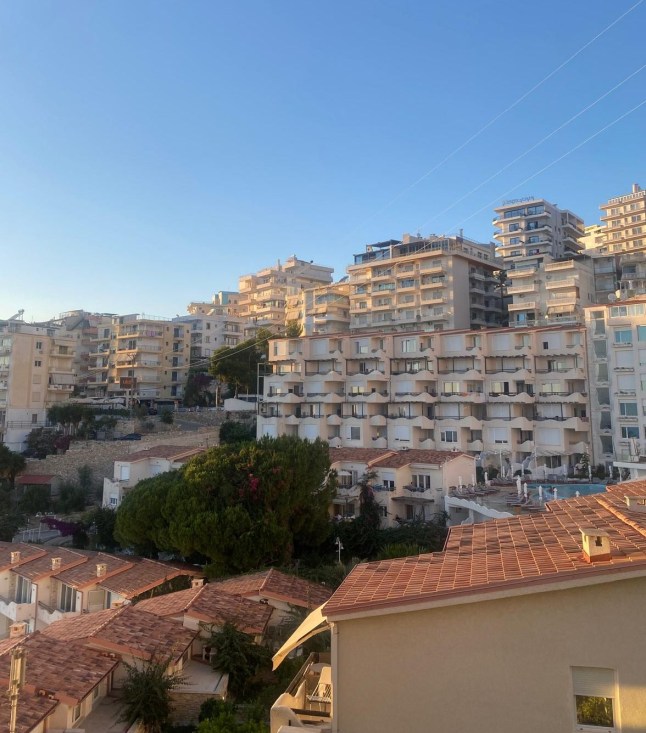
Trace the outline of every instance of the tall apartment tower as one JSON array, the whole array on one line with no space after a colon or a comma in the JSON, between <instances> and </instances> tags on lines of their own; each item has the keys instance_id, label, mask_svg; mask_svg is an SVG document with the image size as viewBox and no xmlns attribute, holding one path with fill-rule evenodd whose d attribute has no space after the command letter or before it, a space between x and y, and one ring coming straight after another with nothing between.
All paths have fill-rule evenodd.
<instances>
[{"instance_id":1,"label":"tall apartment tower","mask_svg":"<svg viewBox=\"0 0 646 733\"><path fill-rule=\"evenodd\" d=\"M0 320L0 441L12 450L19 451L24 449L26 436L34 428L46 425L46 410L54 404L67 400L73 392L75 381L73 362L75 355L75 339L62 328L49 323L30 324L18 319Z\"/></svg>"},{"instance_id":2,"label":"tall apartment tower","mask_svg":"<svg viewBox=\"0 0 646 733\"><path fill-rule=\"evenodd\" d=\"M583 308L594 301L594 277L592 261L581 253L584 228L582 219L569 211L561 209L543 199L528 197L506 202L496 209L493 223L496 228L494 236L498 242L497 253L502 260L507 278L507 293L511 300L508 305L510 325L515 327L532 326L544 326L583 322Z\"/></svg>"},{"instance_id":3,"label":"tall apartment tower","mask_svg":"<svg viewBox=\"0 0 646 733\"><path fill-rule=\"evenodd\" d=\"M502 300L496 275L501 266L495 259L493 245L481 244L461 236L434 236L424 237L405 234L401 240L393 240L367 245L365 252L354 256L354 264L347 268L350 280L350 331L371 329L383 332L403 330L446 330L450 329L491 327L500 325L503 311Z\"/></svg>"},{"instance_id":4,"label":"tall apartment tower","mask_svg":"<svg viewBox=\"0 0 646 733\"><path fill-rule=\"evenodd\" d=\"M301 335L311 335L327 333L340 333L349 331L350 317L350 286L347 276L338 282L313 288L300 290L294 294L287 297L286 306L286 322L299 324Z\"/></svg>"},{"instance_id":5,"label":"tall apartment tower","mask_svg":"<svg viewBox=\"0 0 646 733\"><path fill-rule=\"evenodd\" d=\"M254 328L262 326L280 330L285 326L287 297L301 290L331 284L333 268L298 259L294 254L283 263L279 262L274 266L263 269L254 274L245 275L239 278L240 306L240 315L251 323L251 333Z\"/></svg>"}]
</instances>

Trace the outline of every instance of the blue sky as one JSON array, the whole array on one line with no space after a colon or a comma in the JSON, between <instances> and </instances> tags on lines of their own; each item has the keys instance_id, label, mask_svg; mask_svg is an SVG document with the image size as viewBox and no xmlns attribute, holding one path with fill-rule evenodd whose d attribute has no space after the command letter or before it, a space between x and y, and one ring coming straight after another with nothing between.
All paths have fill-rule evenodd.
<instances>
[{"instance_id":1,"label":"blue sky","mask_svg":"<svg viewBox=\"0 0 646 733\"><path fill-rule=\"evenodd\" d=\"M302 0L171 1L4 0L0 12L0 318L24 308L26 319L43 319L73 308L120 313L183 314L189 300L208 299L215 290L237 289L237 277L293 255L334 267L337 279L366 243L401 236L402 232L453 233L463 227L465 235L488 242L492 235L492 202L534 193L578 213L590 224L599 220L598 205L609 197L628 192L633 181L646 186L646 104L526 184L521 183L646 98L646 70L639 73L557 134L472 194L467 193L645 64L646 1L633 0L520 3L516 0L410 1L350 0L315 3ZM438 164L637 2L635 9L445 163Z\"/></svg>"}]
</instances>

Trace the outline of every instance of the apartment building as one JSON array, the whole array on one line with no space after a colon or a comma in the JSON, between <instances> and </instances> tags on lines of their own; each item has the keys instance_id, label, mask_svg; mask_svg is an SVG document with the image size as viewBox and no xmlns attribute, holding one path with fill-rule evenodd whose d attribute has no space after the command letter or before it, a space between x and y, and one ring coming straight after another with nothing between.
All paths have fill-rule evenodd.
<instances>
[{"instance_id":1,"label":"apartment building","mask_svg":"<svg viewBox=\"0 0 646 733\"><path fill-rule=\"evenodd\" d=\"M452 527L442 552L357 565L326 604L312 613L274 657L274 667L307 638L323 630L331 629L331 655L312 654L271 709L271 733L290 733L294 730L393 733L404 731L506 733L569 733L573 731L646 731L646 641L629 619L641 617L646 596L646 480L609 487L607 493L548 503L547 512Z\"/></svg>"},{"instance_id":2,"label":"apartment building","mask_svg":"<svg viewBox=\"0 0 646 733\"><path fill-rule=\"evenodd\" d=\"M89 397L123 397L127 400L148 404L158 400L172 400L181 399L190 363L191 343L191 328L189 324L144 315L133 314L121 316L113 316L109 325L105 324L98 326L97 336L92 339L92 349L89 355L89 371L91 376L87 391Z\"/></svg>"},{"instance_id":3,"label":"apartment building","mask_svg":"<svg viewBox=\"0 0 646 733\"><path fill-rule=\"evenodd\" d=\"M239 278L240 314L251 324L249 334L257 327L263 326L279 330L284 327L286 320L286 305L287 297L301 290L331 284L333 268L298 259L294 254L283 263L279 261L275 266L265 268L254 274L245 275Z\"/></svg>"},{"instance_id":4,"label":"apartment building","mask_svg":"<svg viewBox=\"0 0 646 733\"><path fill-rule=\"evenodd\" d=\"M472 331L355 334L271 340L269 356L270 373L264 380L264 393L258 421L258 435L296 435L302 438L327 440L333 447L454 450L485 458L491 454L505 474L526 467L538 478L566 475L589 448L590 438L585 327L578 325L528 329L492 329Z\"/></svg>"},{"instance_id":5,"label":"apartment building","mask_svg":"<svg viewBox=\"0 0 646 733\"><path fill-rule=\"evenodd\" d=\"M28 324L18 319L0 321L0 441L16 452L24 450L26 437L33 428L45 425L47 409L57 403L67 400L72 394L75 383L74 361L76 342L64 329L48 324Z\"/></svg>"},{"instance_id":6,"label":"apartment building","mask_svg":"<svg viewBox=\"0 0 646 733\"><path fill-rule=\"evenodd\" d=\"M300 327L300 335L308 336L318 334L348 332L350 323L350 284L347 277L338 282L314 288L300 290L286 298L286 324L297 323Z\"/></svg>"},{"instance_id":7,"label":"apartment building","mask_svg":"<svg viewBox=\"0 0 646 733\"><path fill-rule=\"evenodd\" d=\"M494 257L493 246L478 243L461 236L450 237L438 236L422 237L405 234L401 241L393 240L367 245L365 252L354 256L354 264L347 268L350 281L350 331L371 329L386 332L400 330L441 330L498 326L502 323L503 306L496 273L500 268Z\"/></svg>"},{"instance_id":8,"label":"apartment building","mask_svg":"<svg viewBox=\"0 0 646 733\"><path fill-rule=\"evenodd\" d=\"M646 294L622 301L597 305L586 308L586 320L590 358L590 383L593 444L593 455L596 461L605 464L610 471L614 460L622 462L621 468L629 471L632 463L639 463L646 455Z\"/></svg>"}]
</instances>

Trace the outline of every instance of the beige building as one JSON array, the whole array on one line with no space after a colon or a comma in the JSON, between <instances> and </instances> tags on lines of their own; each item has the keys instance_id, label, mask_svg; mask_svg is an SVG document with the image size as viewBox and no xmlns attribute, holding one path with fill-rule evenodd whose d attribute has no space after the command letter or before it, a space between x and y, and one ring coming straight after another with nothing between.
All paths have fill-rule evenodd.
<instances>
[{"instance_id":1,"label":"beige building","mask_svg":"<svg viewBox=\"0 0 646 733\"><path fill-rule=\"evenodd\" d=\"M495 274L501 266L494 259L493 246L478 243L463 237L445 237L431 236L426 238L405 234L402 241L394 240L367 245L365 253L354 255L354 264L347 268L350 280L350 327L351 331L368 330L384 332L425 329L434 330L499 326L502 318L502 301Z\"/></svg>"},{"instance_id":2,"label":"beige building","mask_svg":"<svg viewBox=\"0 0 646 733\"><path fill-rule=\"evenodd\" d=\"M100 325L89 356L90 381L88 387L88 397L122 397L126 400L150 404L160 400L178 400L182 398L190 364L191 344L191 324L174 322L168 319L133 314L112 317L110 325L104 324Z\"/></svg>"},{"instance_id":3,"label":"beige building","mask_svg":"<svg viewBox=\"0 0 646 733\"><path fill-rule=\"evenodd\" d=\"M190 325L190 356L191 364L198 363L204 364L216 350L224 346L231 347L235 346L243 340L245 330L246 320L239 315L240 294L233 292L221 291L214 295L211 302L192 302L187 306L188 315L176 317L173 321Z\"/></svg>"},{"instance_id":4,"label":"beige building","mask_svg":"<svg viewBox=\"0 0 646 733\"><path fill-rule=\"evenodd\" d=\"M623 472L636 477L640 469L639 464L646 461L646 294L621 301L586 308L586 315L590 361L590 383L593 447L593 455L595 462L604 464L610 472L613 464Z\"/></svg>"},{"instance_id":5,"label":"beige building","mask_svg":"<svg viewBox=\"0 0 646 733\"><path fill-rule=\"evenodd\" d=\"M333 268L301 260L294 255L283 263L279 261L275 266L265 268L254 274L239 277L240 313L249 322L251 330L261 326L281 329L285 326L287 297L301 290L331 284Z\"/></svg>"},{"instance_id":6,"label":"beige building","mask_svg":"<svg viewBox=\"0 0 646 733\"><path fill-rule=\"evenodd\" d=\"M590 440L585 329L581 325L531 329L492 329L470 331L358 334L271 340L269 355L270 374L264 379L264 393L258 421L258 435L293 435L313 440L319 437L334 446L357 448L451 450L487 457L506 474L521 469L530 469L536 478L566 475L588 449Z\"/></svg>"},{"instance_id":7,"label":"beige building","mask_svg":"<svg viewBox=\"0 0 646 733\"><path fill-rule=\"evenodd\" d=\"M296 323L300 325L300 335L306 336L318 334L348 332L350 321L350 285L346 277L339 282L314 288L300 290L286 297L286 324Z\"/></svg>"},{"instance_id":8,"label":"beige building","mask_svg":"<svg viewBox=\"0 0 646 733\"><path fill-rule=\"evenodd\" d=\"M24 450L26 437L33 428L45 425L47 409L53 405L67 400L74 390L75 376L73 363L75 355L75 340L63 329L47 324L28 324L21 320L0 321L0 441L16 452Z\"/></svg>"},{"instance_id":9,"label":"beige building","mask_svg":"<svg viewBox=\"0 0 646 733\"><path fill-rule=\"evenodd\" d=\"M570 733L574 731L646 731L646 641L629 620L641 616L646 596L646 481L612 487L608 493L549 503L547 512L451 528L443 552L357 565L328 602L312 614L273 659L276 665L309 634L331 627L331 656L312 655L271 709L271 733L287 733L295 728L334 733L391 733L405 731L504 733Z\"/></svg>"}]
</instances>

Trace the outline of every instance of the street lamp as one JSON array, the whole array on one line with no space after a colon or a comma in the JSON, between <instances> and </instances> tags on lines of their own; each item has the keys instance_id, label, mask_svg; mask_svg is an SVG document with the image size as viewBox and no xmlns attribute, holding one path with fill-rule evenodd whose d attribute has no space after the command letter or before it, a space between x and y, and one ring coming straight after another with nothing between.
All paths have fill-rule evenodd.
<instances>
[{"instance_id":1,"label":"street lamp","mask_svg":"<svg viewBox=\"0 0 646 733\"><path fill-rule=\"evenodd\" d=\"M338 556L338 563L341 564L341 552L344 548L342 543L339 537L336 537L335 542L336 548L337 546Z\"/></svg>"}]
</instances>

